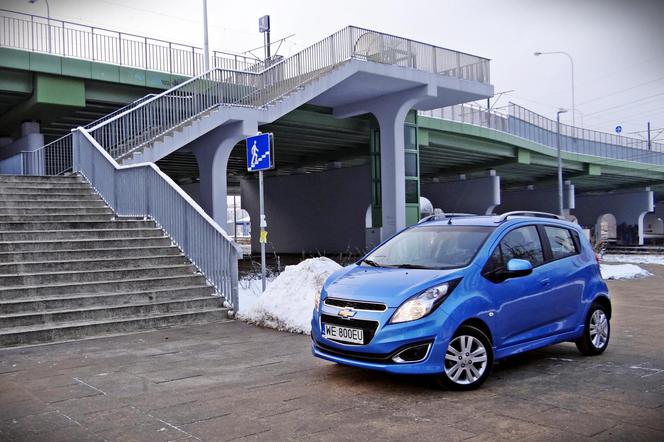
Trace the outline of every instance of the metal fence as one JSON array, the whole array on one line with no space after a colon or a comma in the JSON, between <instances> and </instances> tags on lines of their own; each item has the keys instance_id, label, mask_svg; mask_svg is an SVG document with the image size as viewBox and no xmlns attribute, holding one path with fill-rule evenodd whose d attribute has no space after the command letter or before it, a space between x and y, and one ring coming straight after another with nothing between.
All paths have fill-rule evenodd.
<instances>
[{"instance_id":1,"label":"metal fence","mask_svg":"<svg viewBox=\"0 0 664 442\"><path fill-rule=\"evenodd\" d=\"M509 103L507 114L494 111L489 111L476 105L457 105L430 111L419 111L420 115L460 122L490 128L516 136L553 148L557 148L557 122L513 103ZM560 123L560 136L561 150L569 152L595 156L603 158L657 165L664 165L664 144L652 142L648 144L647 140L616 135L572 126Z\"/></svg>"},{"instance_id":2,"label":"metal fence","mask_svg":"<svg viewBox=\"0 0 664 442\"><path fill-rule=\"evenodd\" d=\"M124 66L188 76L198 75L204 71L204 54L201 48L120 32L54 19L0 9L0 46ZM252 68L260 61L253 57L214 50L210 66L228 69L241 70Z\"/></svg>"},{"instance_id":3,"label":"metal fence","mask_svg":"<svg viewBox=\"0 0 664 442\"><path fill-rule=\"evenodd\" d=\"M120 216L138 216L152 218L161 227L215 288L218 294L223 295L236 311L239 307L238 286L238 258L242 252L238 245L178 186L152 163L129 166L119 166L86 130L81 128L74 132L74 154L73 171L82 174L113 210Z\"/></svg>"}]
</instances>

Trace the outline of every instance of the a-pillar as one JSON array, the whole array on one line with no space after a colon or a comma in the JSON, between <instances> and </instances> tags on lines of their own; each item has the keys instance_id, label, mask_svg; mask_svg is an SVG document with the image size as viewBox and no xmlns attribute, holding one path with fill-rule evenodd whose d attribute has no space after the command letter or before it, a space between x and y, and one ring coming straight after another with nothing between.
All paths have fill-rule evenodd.
<instances>
[{"instance_id":1,"label":"a-pillar","mask_svg":"<svg viewBox=\"0 0 664 442\"><path fill-rule=\"evenodd\" d=\"M234 147L242 140L257 133L257 121L239 121L220 126L204 135L190 144L190 148L196 157L200 174L199 202L202 208L225 230L231 234L233 233L233 226L228 224L227 205L227 170L228 160Z\"/></svg>"},{"instance_id":2,"label":"a-pillar","mask_svg":"<svg viewBox=\"0 0 664 442\"><path fill-rule=\"evenodd\" d=\"M406 227L405 172L405 151L404 126L406 115L419 101L436 96L438 90L432 85L425 85L376 98L338 106L333 110L336 118L346 118L369 113L375 116L379 124L380 132L381 194L382 224L381 239L386 239Z\"/></svg>"},{"instance_id":3,"label":"a-pillar","mask_svg":"<svg viewBox=\"0 0 664 442\"><path fill-rule=\"evenodd\" d=\"M501 204L500 183L500 177L496 175L495 170L489 170L486 177L468 179L462 174L458 180L452 181L421 183L421 194L430 200L435 208L439 208L447 213L455 213L492 214L496 206Z\"/></svg>"},{"instance_id":4,"label":"a-pillar","mask_svg":"<svg viewBox=\"0 0 664 442\"><path fill-rule=\"evenodd\" d=\"M654 193L648 187L643 190L639 190L596 194L576 195L576 207L573 212L581 225L598 231L597 225L601 217L606 214L612 214L616 219L619 239L627 243L633 243L638 241L638 245L643 245L645 236L644 219L647 213L654 211Z\"/></svg>"}]
</instances>

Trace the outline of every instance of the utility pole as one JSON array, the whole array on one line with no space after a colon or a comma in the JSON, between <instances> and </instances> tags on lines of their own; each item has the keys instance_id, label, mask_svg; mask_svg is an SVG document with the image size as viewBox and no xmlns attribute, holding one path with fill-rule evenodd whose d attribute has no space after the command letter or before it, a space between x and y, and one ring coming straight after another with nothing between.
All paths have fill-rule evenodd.
<instances>
[{"instance_id":1,"label":"utility pole","mask_svg":"<svg viewBox=\"0 0 664 442\"><path fill-rule=\"evenodd\" d=\"M558 187L558 198L559 214L564 217L563 194L563 187L562 164L561 148L560 137L560 114L568 111L561 108L557 113L557 165Z\"/></svg>"},{"instance_id":2,"label":"utility pole","mask_svg":"<svg viewBox=\"0 0 664 442\"><path fill-rule=\"evenodd\" d=\"M267 64L269 59L271 55L270 42L270 15L266 15L259 18L259 32L263 33L264 37L264 53L266 64Z\"/></svg>"},{"instance_id":3,"label":"utility pole","mask_svg":"<svg viewBox=\"0 0 664 442\"><path fill-rule=\"evenodd\" d=\"M651 150L651 126L649 120L647 123L647 144L648 150Z\"/></svg>"},{"instance_id":4,"label":"utility pole","mask_svg":"<svg viewBox=\"0 0 664 442\"><path fill-rule=\"evenodd\" d=\"M210 57L209 56L208 22L207 5L207 0L203 0L203 10L204 32L203 50L204 52L204 70L206 73L209 69L209 61ZM197 73L193 73L194 75Z\"/></svg>"}]
</instances>

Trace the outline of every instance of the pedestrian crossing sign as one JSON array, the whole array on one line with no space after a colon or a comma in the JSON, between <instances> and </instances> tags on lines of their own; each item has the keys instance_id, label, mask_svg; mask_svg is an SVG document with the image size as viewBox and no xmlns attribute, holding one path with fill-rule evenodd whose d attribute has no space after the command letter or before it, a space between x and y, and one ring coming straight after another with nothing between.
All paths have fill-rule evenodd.
<instances>
[{"instance_id":1,"label":"pedestrian crossing sign","mask_svg":"<svg viewBox=\"0 0 664 442\"><path fill-rule=\"evenodd\" d=\"M274 165L273 151L272 147L273 143L273 133L266 133L247 138L247 170L250 172L260 171L272 169Z\"/></svg>"}]
</instances>

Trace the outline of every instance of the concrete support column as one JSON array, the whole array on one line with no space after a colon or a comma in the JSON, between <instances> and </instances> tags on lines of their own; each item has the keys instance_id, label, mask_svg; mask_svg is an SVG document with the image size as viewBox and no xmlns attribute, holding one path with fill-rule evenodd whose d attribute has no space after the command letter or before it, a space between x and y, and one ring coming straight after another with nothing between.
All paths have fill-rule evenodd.
<instances>
[{"instance_id":1,"label":"concrete support column","mask_svg":"<svg viewBox=\"0 0 664 442\"><path fill-rule=\"evenodd\" d=\"M625 236L624 229L635 229L636 235L628 234L626 240L631 243L636 241L639 245L643 245L645 236L644 219L647 213L655 210L654 193L648 187L643 190L639 190L596 194L578 195L576 199L576 206L573 212L581 225L597 230L597 225L603 215L610 214L615 217L617 226L619 239ZM635 239L629 239L634 235Z\"/></svg>"},{"instance_id":2,"label":"concrete support column","mask_svg":"<svg viewBox=\"0 0 664 442\"><path fill-rule=\"evenodd\" d=\"M496 206L501 204L500 183L500 177L496 175L495 170L490 170L487 177L467 179L463 175L457 180L453 181L421 183L421 194L430 200L435 208L440 208L443 212L454 213L492 214Z\"/></svg>"},{"instance_id":3,"label":"concrete support column","mask_svg":"<svg viewBox=\"0 0 664 442\"><path fill-rule=\"evenodd\" d=\"M406 115L418 102L430 97L435 97L437 92L435 87L431 85L426 85L370 100L361 101L336 107L333 114L338 118L345 118L368 113L372 113L378 121L380 130L381 192L382 224L381 239L386 239L406 227L405 175L404 162L404 126Z\"/></svg>"},{"instance_id":4,"label":"concrete support column","mask_svg":"<svg viewBox=\"0 0 664 442\"><path fill-rule=\"evenodd\" d=\"M201 137L189 145L197 160L200 177L200 185L199 190L201 207L225 230L231 235L233 226L228 226L227 213L227 168L228 160L233 149L238 142L258 132L256 121L239 121L220 126Z\"/></svg>"}]
</instances>

